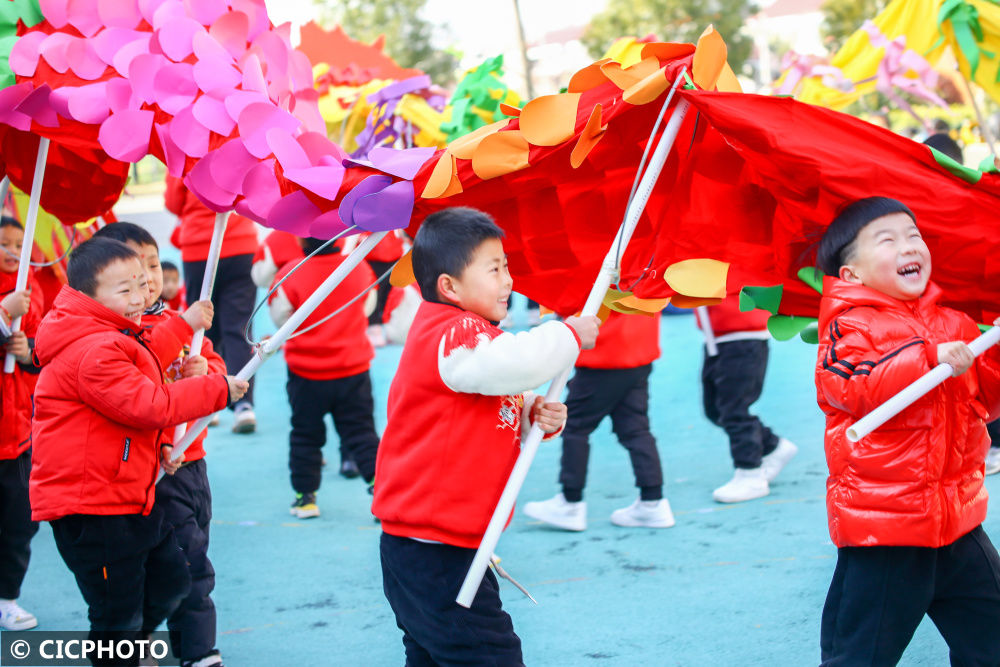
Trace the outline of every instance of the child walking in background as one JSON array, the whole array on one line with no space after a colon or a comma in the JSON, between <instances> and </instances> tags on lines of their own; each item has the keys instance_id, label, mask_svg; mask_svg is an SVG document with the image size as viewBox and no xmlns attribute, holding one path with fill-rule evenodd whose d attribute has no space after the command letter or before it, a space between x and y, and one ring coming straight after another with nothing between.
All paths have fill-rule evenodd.
<instances>
[{"instance_id":1,"label":"child walking in background","mask_svg":"<svg viewBox=\"0 0 1000 667\"><path fill-rule=\"evenodd\" d=\"M161 297L167 307L174 311L181 312L187 307L186 294L178 267L173 262L167 261L162 261L161 266L163 278L163 288Z\"/></svg>"},{"instance_id":2,"label":"child walking in background","mask_svg":"<svg viewBox=\"0 0 1000 667\"><path fill-rule=\"evenodd\" d=\"M164 384L160 363L141 338L141 321L148 294L144 269L136 252L116 240L94 238L73 250L67 272L69 282L40 326L34 355L43 367L36 387L30 496L33 520L50 521L59 553L74 575L88 608L92 639L133 639L153 631L186 597L191 585L188 567L162 506L154 504L162 430L204 416L242 397L247 383L228 376L206 375Z\"/></svg>"},{"instance_id":3,"label":"child walking in background","mask_svg":"<svg viewBox=\"0 0 1000 667\"><path fill-rule=\"evenodd\" d=\"M648 413L649 397L649 378L654 360L660 356L659 337L661 316L626 315L612 311L601 328L599 340L594 349L582 352L577 359L575 374L569 382L566 402L568 417L562 436L562 455L559 481L563 491L549 500L525 503L524 514L565 530L581 531L587 528L586 503L583 499L590 449L589 436L608 415L612 421L612 429L629 455L640 496L632 505L612 512L611 521L616 525L630 527L669 528L675 523L669 503L663 496L663 480L662 467L655 439L650 430Z\"/></svg>"},{"instance_id":4,"label":"child walking in background","mask_svg":"<svg viewBox=\"0 0 1000 667\"><path fill-rule=\"evenodd\" d=\"M761 397L769 354L766 322L769 314L761 310L740 312L737 295L730 295L721 304L698 311L708 313L708 323L699 320L699 325L714 343L714 354L706 342L702 372L703 407L707 418L726 432L735 472L731 480L713 491L713 498L720 503L736 503L767 496L770 492L770 484L797 453L797 446L787 439L778 436L748 409Z\"/></svg>"},{"instance_id":5,"label":"child walking in background","mask_svg":"<svg viewBox=\"0 0 1000 667\"><path fill-rule=\"evenodd\" d=\"M7 354L13 354L16 360L13 373L0 373L0 630L25 630L38 626L34 615L20 607L17 602L30 559L30 543L39 525L32 521L28 493L28 482L31 465L31 437L32 395L38 370L31 360L35 334L43 311L43 292L29 271L28 289L15 291L20 254L24 238L23 228L15 219L4 216L0 222L0 359L5 359ZM11 323L21 316L20 331L12 332Z\"/></svg>"},{"instance_id":6,"label":"child walking in background","mask_svg":"<svg viewBox=\"0 0 1000 667\"><path fill-rule=\"evenodd\" d=\"M501 240L503 233L486 214L471 209L451 208L428 216L415 236L412 258L414 273L425 301L420 305L389 392L388 423L379 448L373 509L383 528L380 547L384 591L403 635L407 664L523 664L520 641L500 601L496 576L488 570L469 610L456 604L455 598L518 455L521 439L532 421L551 436L565 422L566 406L527 393L573 363L581 347L592 348L597 335L598 318L568 318L565 323L553 321L521 334L503 333L496 325L505 317L512 284Z\"/></svg>"},{"instance_id":7,"label":"child walking in background","mask_svg":"<svg viewBox=\"0 0 1000 667\"><path fill-rule=\"evenodd\" d=\"M208 555L212 502L205 458L204 430L179 458L176 470L158 483L156 503L163 511L187 560L191 583L191 591L166 621L174 655L180 658L182 667L222 667L221 655L216 647L216 611L211 595L215 585L215 572ZM147 230L130 222L120 222L101 228L94 237L111 238L122 242L137 252L144 265L149 291L142 319L142 339L159 359L165 383L212 373L225 375L226 367L221 357L215 353L210 340L203 339L201 355L190 355L190 344L195 330L211 327L213 309L210 301L195 302L183 315L168 308L161 298L161 287L166 281L160 262L157 242ZM164 458L172 458L173 428L164 429L161 440Z\"/></svg>"},{"instance_id":8,"label":"child walking in background","mask_svg":"<svg viewBox=\"0 0 1000 667\"><path fill-rule=\"evenodd\" d=\"M379 439L374 424L374 403L369 369L375 353L366 334L367 316L374 304L375 292L347 304L371 285L375 277L368 265L363 263L348 274L344 280L304 322L299 332L285 343L284 352L288 370L287 393L292 412L289 439L289 466L295 499L289 511L298 518L311 518L321 515L315 496L321 485L323 450L327 438L326 415L331 414L343 450L357 466L361 476L370 487L375 476L375 462ZM288 276L270 297L270 314L279 328L345 259L337 244L331 244L292 273L298 262L292 261L281 268L275 278L275 284ZM309 238L301 240L305 254L310 254L325 244L323 240ZM322 320L341 308L345 309L326 320Z\"/></svg>"},{"instance_id":9,"label":"child walking in background","mask_svg":"<svg viewBox=\"0 0 1000 667\"><path fill-rule=\"evenodd\" d=\"M1000 413L1000 349L994 346L976 360L966 343L980 334L971 317L938 304L943 291L931 281L931 257L911 211L900 202L880 196L855 201L841 212L821 238L817 264L825 274L819 321L820 344L815 374L819 405L826 416L827 506L831 538L838 548L837 563L822 615L821 650L823 665L896 665L925 613L929 615L949 646L952 665L998 665L1000 653L1000 557L981 525L987 513L987 495L982 482L988 439L984 422ZM941 363L953 366L953 376L856 444L845 436L850 425Z\"/></svg>"}]
</instances>

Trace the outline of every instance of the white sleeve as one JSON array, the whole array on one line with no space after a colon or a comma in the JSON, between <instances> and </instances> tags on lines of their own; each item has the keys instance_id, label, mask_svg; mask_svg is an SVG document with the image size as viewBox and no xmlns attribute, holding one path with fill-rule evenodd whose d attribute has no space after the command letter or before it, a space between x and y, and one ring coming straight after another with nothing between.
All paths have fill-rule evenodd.
<instances>
[{"instance_id":1,"label":"white sleeve","mask_svg":"<svg viewBox=\"0 0 1000 667\"><path fill-rule=\"evenodd\" d=\"M265 244L263 247L263 258L252 264L251 271L251 277L254 284L261 288L268 289L273 281L278 269L274 261L269 247Z\"/></svg>"},{"instance_id":2,"label":"white sleeve","mask_svg":"<svg viewBox=\"0 0 1000 667\"><path fill-rule=\"evenodd\" d=\"M279 287L274 294L269 305L269 312L272 320L277 327L281 327L289 318L294 311L294 308L282 288Z\"/></svg>"},{"instance_id":3,"label":"white sleeve","mask_svg":"<svg viewBox=\"0 0 1000 667\"><path fill-rule=\"evenodd\" d=\"M516 333L505 332L491 339L487 333L477 333L468 345L447 345L449 337L461 337L463 332L455 331L469 321L465 320L443 336L439 344L438 363L439 374L446 385L455 392L498 396L518 394L535 388L552 379L575 362L580 349L576 337L570 327L559 321L551 321L524 332Z\"/></svg>"}]
</instances>

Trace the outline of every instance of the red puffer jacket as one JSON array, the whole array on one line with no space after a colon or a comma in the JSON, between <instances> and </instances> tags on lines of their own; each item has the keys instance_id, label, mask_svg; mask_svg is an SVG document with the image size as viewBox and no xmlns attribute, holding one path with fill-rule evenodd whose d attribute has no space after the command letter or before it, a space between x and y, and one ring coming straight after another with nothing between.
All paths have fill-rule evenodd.
<instances>
[{"instance_id":1,"label":"red puffer jacket","mask_svg":"<svg viewBox=\"0 0 1000 667\"><path fill-rule=\"evenodd\" d=\"M33 520L51 520L73 514L111 515L149 513L154 500L155 482L159 466L159 443L162 430L226 407L229 387L224 376L214 374L186 379L164 385L159 361L139 339L139 326L68 286L62 290L40 326L36 339L35 356L43 367L35 391L35 414L32 426L33 446L29 492Z\"/></svg>"},{"instance_id":2,"label":"red puffer jacket","mask_svg":"<svg viewBox=\"0 0 1000 667\"><path fill-rule=\"evenodd\" d=\"M1000 347L985 352L968 372L949 379L856 444L846 438L846 428L937 365L937 344L957 340L970 341L980 333L970 317L937 304L942 290L930 282L922 298L903 302L869 288L827 277L825 281L819 321L820 340L816 373L818 402L826 417L825 449L830 473L827 483L827 508L831 537L836 546L909 546L938 547L950 544L980 524L987 514L987 493L983 487L984 461L989 442L984 424L1000 410Z\"/></svg>"}]
</instances>

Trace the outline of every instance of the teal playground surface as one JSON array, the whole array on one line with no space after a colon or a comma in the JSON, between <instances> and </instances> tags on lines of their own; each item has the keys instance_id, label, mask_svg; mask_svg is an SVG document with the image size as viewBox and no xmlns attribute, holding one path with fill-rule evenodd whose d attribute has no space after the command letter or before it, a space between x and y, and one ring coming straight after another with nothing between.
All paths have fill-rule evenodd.
<instances>
[{"instance_id":1,"label":"teal playground surface","mask_svg":"<svg viewBox=\"0 0 1000 667\"><path fill-rule=\"evenodd\" d=\"M775 431L797 443L801 451L773 485L769 497L737 505L715 504L710 492L732 476L726 437L703 417L700 392L701 340L690 314L663 317L662 354L651 379L651 417L664 465L666 491L678 523L666 530L620 528L609 523L610 512L631 503L636 495L628 459L605 422L593 438L588 488L589 528L580 534L549 529L518 512L497 548L505 568L539 600L537 607L506 581L501 582L501 595L522 640L527 665L738 665L797 666L818 664L820 614L837 555L827 533L824 496L826 470L822 447L823 419L816 405L813 378L815 347L801 342L773 343L764 395L754 409ZM256 382L257 434L231 435L229 412L205 442L214 502L211 555L217 574L218 645L229 667L273 665L402 665L401 635L382 593L378 549L379 528L370 515L370 498L361 482L339 477L337 440L331 428L325 455L329 461L318 497L322 517L300 522L287 513L293 497L287 470L288 405L285 396L286 369L280 354L263 365ZM33 543L33 555L20 602L39 618L39 630L86 630L86 607L45 523ZM544 499L556 494L560 444L543 444L518 502ZM926 618L903 657L902 665L947 665L947 646ZM380 348L373 366L377 427L384 427L386 394L402 348ZM1000 540L997 500L992 500L986 531ZM1000 475L986 479L990 493L1000 497ZM514 317L524 323L524 301L518 297ZM258 316L257 337L274 330Z\"/></svg>"}]
</instances>

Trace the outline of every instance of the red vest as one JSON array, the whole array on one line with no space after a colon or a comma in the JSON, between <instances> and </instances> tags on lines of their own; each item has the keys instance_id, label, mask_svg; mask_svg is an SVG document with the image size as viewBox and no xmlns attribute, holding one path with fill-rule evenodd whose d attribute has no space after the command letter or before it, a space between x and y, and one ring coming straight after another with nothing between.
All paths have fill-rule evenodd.
<instances>
[{"instance_id":1,"label":"red vest","mask_svg":"<svg viewBox=\"0 0 1000 667\"><path fill-rule=\"evenodd\" d=\"M660 357L659 337L661 315L658 313L653 316L639 315L626 315L612 311L607 320L601 325L595 348L588 350L582 350L575 366L599 369L623 369L640 367L651 363Z\"/></svg>"},{"instance_id":2,"label":"red vest","mask_svg":"<svg viewBox=\"0 0 1000 667\"><path fill-rule=\"evenodd\" d=\"M737 293L729 296L716 306L709 306L707 309L714 336L719 337L730 333L741 332L763 331L767 329L767 321L770 316L769 312L759 309L743 312L739 311L739 298Z\"/></svg>"},{"instance_id":3,"label":"red vest","mask_svg":"<svg viewBox=\"0 0 1000 667\"><path fill-rule=\"evenodd\" d=\"M208 208L193 194L185 187L181 179L168 175L166 179L165 207L180 219L179 233L170 239L181 249L182 260L186 262L206 261L215 224L215 212ZM253 221L232 212L228 219L221 248L220 257L228 257L246 254L254 255L258 246L257 233Z\"/></svg>"}]
</instances>

